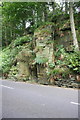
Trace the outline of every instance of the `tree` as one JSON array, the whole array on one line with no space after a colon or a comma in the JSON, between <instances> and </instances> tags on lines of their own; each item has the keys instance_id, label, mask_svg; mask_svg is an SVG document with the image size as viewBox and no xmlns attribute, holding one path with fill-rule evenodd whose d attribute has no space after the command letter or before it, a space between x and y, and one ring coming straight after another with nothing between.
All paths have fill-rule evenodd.
<instances>
[{"instance_id":1,"label":"tree","mask_svg":"<svg viewBox=\"0 0 80 120\"><path fill-rule=\"evenodd\" d=\"M68 2L65 2L65 13L68 14Z\"/></svg>"},{"instance_id":2,"label":"tree","mask_svg":"<svg viewBox=\"0 0 80 120\"><path fill-rule=\"evenodd\" d=\"M70 2L70 19L71 29L73 40L73 44L75 48L75 50L79 51L79 47L76 34L75 25L74 21L73 8L73 2Z\"/></svg>"},{"instance_id":3,"label":"tree","mask_svg":"<svg viewBox=\"0 0 80 120\"><path fill-rule=\"evenodd\" d=\"M22 2L16 3L18 2L4 2L3 5L3 9L2 7L3 13L3 27L2 25L3 29L2 28L3 33L2 35L3 41L3 45L5 46L10 44L11 42L11 40L16 39L18 37L25 35L26 32L25 27L26 22L35 23L32 25L31 23L30 28L30 30L29 28L30 33L34 33L34 31L38 26L42 24L42 23L47 21L47 2Z\"/></svg>"}]
</instances>

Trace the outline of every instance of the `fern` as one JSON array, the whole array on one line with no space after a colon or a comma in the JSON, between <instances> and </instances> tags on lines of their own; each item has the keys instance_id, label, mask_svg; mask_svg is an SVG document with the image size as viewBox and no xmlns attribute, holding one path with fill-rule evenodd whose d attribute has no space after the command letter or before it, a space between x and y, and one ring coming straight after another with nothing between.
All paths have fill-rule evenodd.
<instances>
[{"instance_id":1,"label":"fern","mask_svg":"<svg viewBox=\"0 0 80 120\"><path fill-rule=\"evenodd\" d=\"M46 63L48 60L46 57L41 56L37 56L35 59L35 63L42 64Z\"/></svg>"}]
</instances>

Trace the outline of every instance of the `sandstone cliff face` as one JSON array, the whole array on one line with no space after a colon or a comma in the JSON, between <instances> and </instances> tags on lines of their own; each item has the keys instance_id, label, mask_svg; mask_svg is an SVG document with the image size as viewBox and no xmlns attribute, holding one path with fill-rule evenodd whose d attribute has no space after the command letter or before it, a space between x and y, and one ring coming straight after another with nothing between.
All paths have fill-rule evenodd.
<instances>
[{"instance_id":1,"label":"sandstone cliff face","mask_svg":"<svg viewBox=\"0 0 80 120\"><path fill-rule=\"evenodd\" d=\"M43 25L38 28L37 29L34 33L34 36L32 36L33 40L29 42L24 44L21 46L22 48L17 55L16 59L17 61L17 65L15 66L17 70L17 74L13 75L14 78L15 76L17 80L21 80L25 81L29 80L29 81L33 80L39 83L45 84L49 84L56 85L60 87L62 86L67 87L78 87L77 83L75 83L75 78L77 79L79 79L79 77L76 78L67 66L65 65L64 60L64 54L62 53L58 53L59 49L58 50L58 46L63 45L67 52L68 51L72 51L72 47L68 48L70 45L71 44L72 46L72 40L70 30L66 31L60 30L57 32L57 35L54 35L52 39L52 33L54 33L53 29L51 24L47 25ZM80 80L76 80L78 81Z\"/></svg>"},{"instance_id":2,"label":"sandstone cliff face","mask_svg":"<svg viewBox=\"0 0 80 120\"><path fill-rule=\"evenodd\" d=\"M17 64L18 70L18 74L17 79L24 79L28 80L30 76L30 72L29 65L30 59L32 56L32 55L31 51L27 49L28 50L22 50L17 56L18 66Z\"/></svg>"},{"instance_id":3,"label":"sandstone cliff face","mask_svg":"<svg viewBox=\"0 0 80 120\"><path fill-rule=\"evenodd\" d=\"M43 26L43 27L38 29L34 34L34 38L36 42L36 47L35 45L36 53L36 59L42 59L42 63L39 63L37 60L37 70L38 78L39 82L43 83L47 82L47 77L48 67L48 63L52 62L53 60L53 42L51 34L52 30L51 26L52 27L51 25L45 26L47 25Z\"/></svg>"}]
</instances>

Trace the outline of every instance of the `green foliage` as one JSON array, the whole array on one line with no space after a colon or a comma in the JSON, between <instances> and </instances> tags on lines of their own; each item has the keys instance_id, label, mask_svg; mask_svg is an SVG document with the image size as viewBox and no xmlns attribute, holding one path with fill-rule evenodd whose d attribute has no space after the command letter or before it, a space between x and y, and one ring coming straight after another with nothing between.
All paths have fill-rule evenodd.
<instances>
[{"instance_id":1,"label":"green foliage","mask_svg":"<svg viewBox=\"0 0 80 120\"><path fill-rule=\"evenodd\" d=\"M4 49L2 53L2 67L3 73L8 73L13 63L14 57L15 57L17 53L17 49L12 49L12 51L9 49Z\"/></svg>"},{"instance_id":2,"label":"green foliage","mask_svg":"<svg viewBox=\"0 0 80 120\"><path fill-rule=\"evenodd\" d=\"M59 60L57 60L56 63L56 65L59 65L63 64L63 61Z\"/></svg>"},{"instance_id":3,"label":"green foliage","mask_svg":"<svg viewBox=\"0 0 80 120\"><path fill-rule=\"evenodd\" d=\"M63 68L57 68L55 65L55 68L51 70L51 71L46 74L49 76L54 76L52 77L56 79L60 79L65 78L63 79L68 78L69 78L69 74L73 74L72 73L69 69L70 68L65 68L61 67Z\"/></svg>"},{"instance_id":4,"label":"green foliage","mask_svg":"<svg viewBox=\"0 0 80 120\"><path fill-rule=\"evenodd\" d=\"M78 74L79 73L80 75L80 53L78 52L73 52L75 53L66 54L66 56L65 57L67 66L75 73Z\"/></svg>"},{"instance_id":5,"label":"green foliage","mask_svg":"<svg viewBox=\"0 0 80 120\"><path fill-rule=\"evenodd\" d=\"M24 49L25 49L26 52L28 50L25 48L29 48L29 50L33 50L33 48L35 45L32 46L32 37L30 36L23 36L23 35L28 33L33 35L35 30L37 32L36 37L37 38L41 37L45 42L45 38L46 40L46 44L50 49L50 44L54 43L54 49L55 63L51 63L47 64L50 65L47 67L51 70L47 73L50 75L55 76L60 75L64 78L71 72L66 69L61 68L63 64L66 66L72 71L77 74L80 74L80 54L76 52L72 53L66 53L66 52L62 45L61 46L56 45L55 47L56 41L56 40L61 34L61 30L67 30L63 28L67 28L71 26L70 25L69 14L64 14L65 12L65 8L64 10L65 3L61 3L61 5L60 5L56 3L55 2L53 6L52 3L44 2L18 2L20 3L14 2L3 2L3 4L2 11L3 13L2 40L3 38L2 43L4 47L7 47L0 53L0 57L2 57L2 61L0 58L0 71L3 71L3 73L9 73L13 76L15 76L17 74L17 70L16 66L13 66L13 63L18 53ZM41 56L37 56L35 59L35 54L33 59L32 57L29 64L32 64L32 58L34 62L33 64L46 64L44 63L48 62L48 58ZM77 29L77 36L79 42L80 40L80 22L79 17L80 19L80 14L77 14L76 12L75 20L75 24ZM27 22L31 22L34 23L30 25L29 29L26 29L25 31L25 23ZM40 46L42 47L38 47L36 51L40 52L41 51L42 52L44 48L44 46ZM80 5L80 1L79 3L75 3L75 8L78 8ZM54 42L52 39L52 28L54 31ZM65 56L65 58L61 59L61 55ZM64 35L69 32L66 31L62 31L66 33ZM37 43L35 39L33 44ZM26 81L26 78L24 78L24 81ZM51 11L50 9L51 7ZM45 19L46 17L46 21Z\"/></svg>"},{"instance_id":6,"label":"green foliage","mask_svg":"<svg viewBox=\"0 0 80 120\"><path fill-rule=\"evenodd\" d=\"M7 73L9 71L12 64L11 56L10 51L9 49L5 51L3 51L2 56L2 67L3 73Z\"/></svg>"},{"instance_id":7,"label":"green foliage","mask_svg":"<svg viewBox=\"0 0 80 120\"><path fill-rule=\"evenodd\" d=\"M16 55L21 51L23 50L21 49L27 49L25 48L30 47L28 43L28 47L27 44L25 47L24 45L25 41L26 43L31 41L33 39L29 36L25 36L20 38L19 38L13 41L9 46L4 49L3 50L0 54L0 55L2 59L2 63L1 62L0 60L0 64L3 64L2 65L1 70L2 71L4 72L2 73L9 73L10 70L14 62ZM21 46L22 45L24 46ZM1 65L0 65L0 66L1 66Z\"/></svg>"},{"instance_id":8,"label":"green foliage","mask_svg":"<svg viewBox=\"0 0 80 120\"><path fill-rule=\"evenodd\" d=\"M80 42L80 30L77 32L77 38L79 43ZM79 28L80 29L80 28Z\"/></svg>"},{"instance_id":9,"label":"green foliage","mask_svg":"<svg viewBox=\"0 0 80 120\"><path fill-rule=\"evenodd\" d=\"M32 37L28 36L22 36L24 37L17 38L14 42L14 46L19 46L25 44L23 43L27 43L31 41L32 41Z\"/></svg>"},{"instance_id":10,"label":"green foliage","mask_svg":"<svg viewBox=\"0 0 80 120\"><path fill-rule=\"evenodd\" d=\"M54 75L58 75L60 73L60 69L55 69L51 71L51 73L54 77Z\"/></svg>"},{"instance_id":11,"label":"green foliage","mask_svg":"<svg viewBox=\"0 0 80 120\"><path fill-rule=\"evenodd\" d=\"M9 78L16 78L16 76L18 72L18 70L16 66L12 66L9 72Z\"/></svg>"},{"instance_id":12,"label":"green foliage","mask_svg":"<svg viewBox=\"0 0 80 120\"><path fill-rule=\"evenodd\" d=\"M64 50L63 46L58 46L56 50L55 55L57 60L56 61L56 65L62 65L60 64L64 65L63 64L65 65L72 71L76 74L80 73L80 53L78 52L73 51L73 53L66 53L65 48ZM59 60L61 54L64 55L64 59L63 60Z\"/></svg>"},{"instance_id":13,"label":"green foliage","mask_svg":"<svg viewBox=\"0 0 80 120\"><path fill-rule=\"evenodd\" d=\"M43 35L46 34L48 35L51 34L51 30L46 28L46 26L45 29L41 28L37 28L35 31L35 32L39 32L37 33L42 35L43 33ZM43 27L44 27L44 26L40 26Z\"/></svg>"},{"instance_id":14,"label":"green foliage","mask_svg":"<svg viewBox=\"0 0 80 120\"><path fill-rule=\"evenodd\" d=\"M0 69L2 66L2 51L0 51Z\"/></svg>"},{"instance_id":15,"label":"green foliage","mask_svg":"<svg viewBox=\"0 0 80 120\"><path fill-rule=\"evenodd\" d=\"M48 22L44 22L43 21L42 26L48 26L46 25L50 26L49 25L53 26L51 25L55 26L56 25L52 22L46 21Z\"/></svg>"},{"instance_id":16,"label":"green foliage","mask_svg":"<svg viewBox=\"0 0 80 120\"><path fill-rule=\"evenodd\" d=\"M49 63L48 65L50 66L48 67L52 69L55 68L55 63Z\"/></svg>"},{"instance_id":17,"label":"green foliage","mask_svg":"<svg viewBox=\"0 0 80 120\"><path fill-rule=\"evenodd\" d=\"M46 73L48 74L46 75L50 76L54 76L59 74L59 69L55 68L50 71Z\"/></svg>"},{"instance_id":18,"label":"green foliage","mask_svg":"<svg viewBox=\"0 0 80 120\"><path fill-rule=\"evenodd\" d=\"M42 64L46 63L48 60L46 57L41 56L37 56L35 59L35 63Z\"/></svg>"},{"instance_id":19,"label":"green foliage","mask_svg":"<svg viewBox=\"0 0 80 120\"><path fill-rule=\"evenodd\" d=\"M26 31L25 30L25 26L26 22L34 22L32 23L34 24L30 25L29 30L29 32L34 33L34 30L38 27L36 26L41 25L43 19L42 15L43 17L43 13L45 10L45 6L46 8L45 4L47 3L41 2L4 2L3 5L2 9L3 17L3 27L2 25L3 29L2 28L3 33L2 36L4 40L1 42L3 42L3 46L5 46L9 44L10 44L12 40L17 39L15 38L20 37L24 35ZM37 12L37 16L36 14ZM6 43L7 40L7 44ZM28 32L28 29L27 30Z\"/></svg>"},{"instance_id":20,"label":"green foliage","mask_svg":"<svg viewBox=\"0 0 80 120\"><path fill-rule=\"evenodd\" d=\"M46 41L46 44L50 44L55 42L52 40L48 40L52 37L49 37L45 39L49 39Z\"/></svg>"},{"instance_id":21,"label":"green foliage","mask_svg":"<svg viewBox=\"0 0 80 120\"><path fill-rule=\"evenodd\" d=\"M44 33L50 34L52 31L50 30L52 26L54 26L56 25L52 22L50 22L46 21L48 22L44 22L34 31L37 32L45 34Z\"/></svg>"},{"instance_id":22,"label":"green foliage","mask_svg":"<svg viewBox=\"0 0 80 120\"><path fill-rule=\"evenodd\" d=\"M56 47L56 49L55 53L54 53L56 58L60 57L61 54L65 55L63 54L65 54L65 50L63 46L64 45L60 45Z\"/></svg>"}]
</instances>

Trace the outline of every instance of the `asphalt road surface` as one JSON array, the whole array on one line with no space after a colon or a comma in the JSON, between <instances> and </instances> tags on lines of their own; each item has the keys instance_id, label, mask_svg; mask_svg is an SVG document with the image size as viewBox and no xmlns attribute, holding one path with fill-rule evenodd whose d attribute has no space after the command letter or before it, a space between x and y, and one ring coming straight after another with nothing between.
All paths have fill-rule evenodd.
<instances>
[{"instance_id":1,"label":"asphalt road surface","mask_svg":"<svg viewBox=\"0 0 80 120\"><path fill-rule=\"evenodd\" d=\"M78 90L76 89L60 88L58 87L48 86L33 84L18 82L10 81L6 80L2 80L2 85L0 85L0 89L2 86L2 117L5 118L78 118L78 114L79 114L78 108L80 105L80 103L78 101Z\"/></svg>"}]
</instances>

